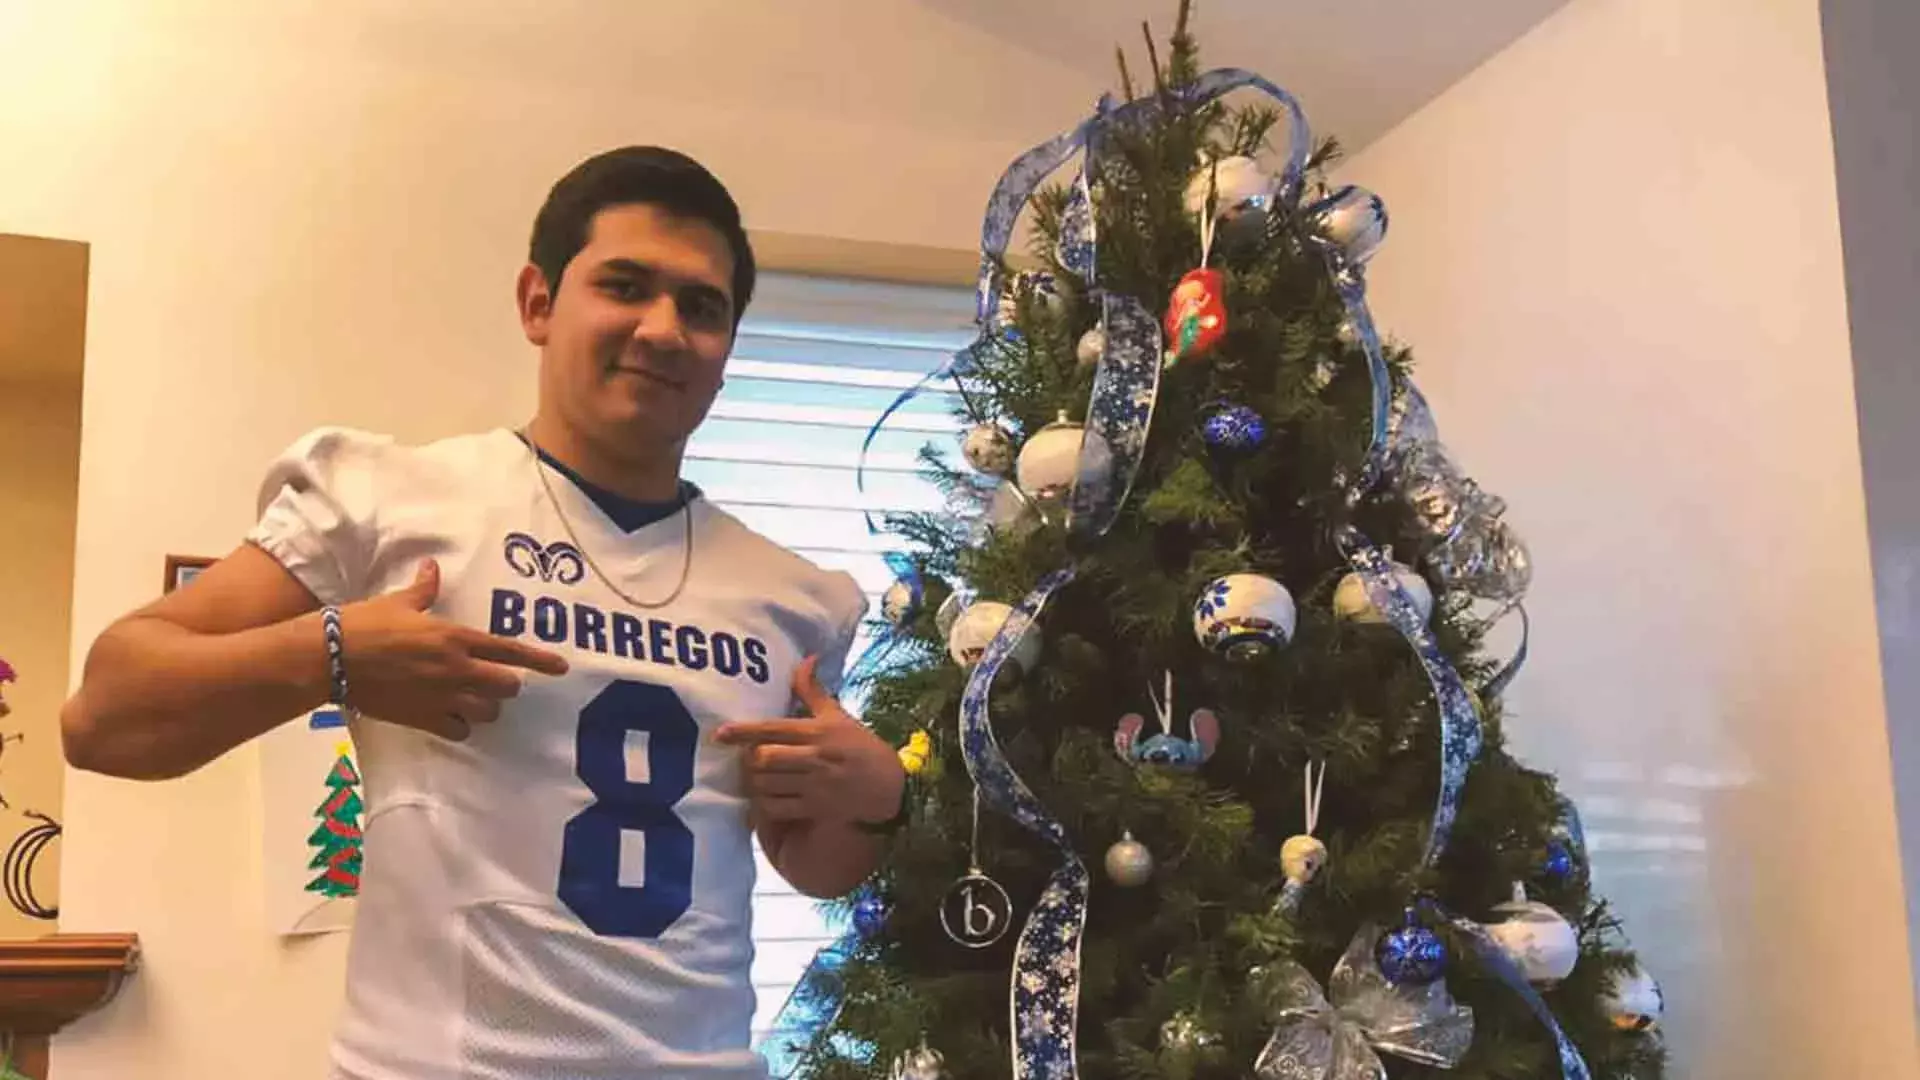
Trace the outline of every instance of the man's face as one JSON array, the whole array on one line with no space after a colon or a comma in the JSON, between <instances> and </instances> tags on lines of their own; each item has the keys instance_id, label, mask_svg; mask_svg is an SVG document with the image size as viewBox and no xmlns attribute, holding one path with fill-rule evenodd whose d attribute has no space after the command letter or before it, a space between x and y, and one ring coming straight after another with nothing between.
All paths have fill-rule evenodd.
<instances>
[{"instance_id":1,"label":"man's face","mask_svg":"<svg viewBox=\"0 0 1920 1080\"><path fill-rule=\"evenodd\" d=\"M704 418L720 388L733 337L732 255L722 234L704 222L676 217L650 204L605 208L594 217L586 245L565 269L556 293L533 266L522 272L519 304L528 339L542 349L541 390L544 404L587 440L619 456L676 452Z\"/></svg>"}]
</instances>

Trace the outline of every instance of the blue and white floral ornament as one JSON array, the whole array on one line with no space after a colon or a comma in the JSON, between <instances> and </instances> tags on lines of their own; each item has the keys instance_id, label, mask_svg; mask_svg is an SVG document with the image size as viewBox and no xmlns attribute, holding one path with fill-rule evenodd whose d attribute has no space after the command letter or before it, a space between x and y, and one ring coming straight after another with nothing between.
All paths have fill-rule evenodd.
<instances>
[{"instance_id":1,"label":"blue and white floral ornament","mask_svg":"<svg viewBox=\"0 0 1920 1080\"><path fill-rule=\"evenodd\" d=\"M1267 431L1264 419L1250 406L1228 403L1217 408L1203 420L1202 434L1208 446L1216 450L1232 453L1247 453L1258 449L1266 441Z\"/></svg>"},{"instance_id":2,"label":"blue and white floral ornament","mask_svg":"<svg viewBox=\"0 0 1920 1080\"><path fill-rule=\"evenodd\" d=\"M1194 628L1197 639L1210 652L1236 662L1250 662L1263 659L1289 643L1295 631L1297 615L1293 597L1283 585L1269 577L1251 572L1227 575L1207 585L1195 603Z\"/></svg>"}]
</instances>

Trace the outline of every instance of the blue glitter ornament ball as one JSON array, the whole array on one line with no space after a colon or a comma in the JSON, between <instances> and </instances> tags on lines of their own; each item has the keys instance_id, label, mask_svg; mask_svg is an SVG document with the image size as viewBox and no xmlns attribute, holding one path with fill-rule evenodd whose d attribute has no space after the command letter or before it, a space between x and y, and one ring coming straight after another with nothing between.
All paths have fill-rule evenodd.
<instances>
[{"instance_id":1,"label":"blue glitter ornament ball","mask_svg":"<svg viewBox=\"0 0 1920 1080\"><path fill-rule=\"evenodd\" d=\"M863 937L871 937L881 929L886 917L886 909L882 900L877 896L865 895L855 902L852 911L852 922L857 933Z\"/></svg>"},{"instance_id":2,"label":"blue glitter ornament ball","mask_svg":"<svg viewBox=\"0 0 1920 1080\"><path fill-rule=\"evenodd\" d=\"M1575 871L1575 863L1570 849L1567 844L1557 839L1549 842L1546 858L1542 865L1543 876L1550 882L1556 885L1565 884L1573 878Z\"/></svg>"},{"instance_id":3,"label":"blue glitter ornament ball","mask_svg":"<svg viewBox=\"0 0 1920 1080\"><path fill-rule=\"evenodd\" d=\"M1246 405L1224 405L1212 412L1203 423L1202 434L1207 444L1217 450L1240 453L1255 450L1263 444L1267 434L1265 422L1256 411Z\"/></svg>"},{"instance_id":4,"label":"blue glitter ornament ball","mask_svg":"<svg viewBox=\"0 0 1920 1080\"><path fill-rule=\"evenodd\" d=\"M1382 972L1390 982L1399 985L1421 986L1434 982L1444 974L1448 958L1445 945L1438 935L1410 917L1404 925L1382 936L1377 948L1377 959Z\"/></svg>"}]
</instances>

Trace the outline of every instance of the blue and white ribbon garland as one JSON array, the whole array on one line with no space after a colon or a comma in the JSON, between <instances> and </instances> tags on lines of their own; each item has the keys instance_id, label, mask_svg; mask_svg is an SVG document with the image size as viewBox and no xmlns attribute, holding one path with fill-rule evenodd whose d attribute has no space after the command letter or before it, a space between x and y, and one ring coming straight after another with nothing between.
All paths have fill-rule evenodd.
<instances>
[{"instance_id":1,"label":"blue and white ribbon garland","mask_svg":"<svg viewBox=\"0 0 1920 1080\"><path fill-rule=\"evenodd\" d=\"M1090 876L1061 823L1049 813L1009 765L994 736L989 711L990 690L1001 667L1052 595L1075 577L1070 567L1050 572L1010 614L969 677L960 708L960 734L965 765L985 804L1008 816L1056 848L1062 859L1023 928L1015 949L1010 1007L1014 1080L1070 1080L1077 1075L1076 1041L1080 972L1080 950L1090 891Z\"/></svg>"},{"instance_id":2,"label":"blue and white ribbon garland","mask_svg":"<svg viewBox=\"0 0 1920 1080\"><path fill-rule=\"evenodd\" d=\"M1435 813L1421 865L1432 868L1443 854L1459 809L1467 775L1482 746L1479 710L1465 683L1441 651L1430 628L1393 572L1391 561L1357 529L1349 525L1338 530L1336 538L1344 554L1365 583L1370 600L1412 647L1434 690L1441 725L1440 788Z\"/></svg>"},{"instance_id":3,"label":"blue and white ribbon garland","mask_svg":"<svg viewBox=\"0 0 1920 1080\"><path fill-rule=\"evenodd\" d=\"M1481 964L1515 992L1548 1030L1555 1042L1563 1080L1591 1080L1591 1073L1578 1049L1562 1029L1553 1013L1519 968L1512 962L1480 925L1466 918L1454 915L1430 900L1423 900L1420 906L1448 922L1453 928L1472 942L1477 957Z\"/></svg>"}]
</instances>

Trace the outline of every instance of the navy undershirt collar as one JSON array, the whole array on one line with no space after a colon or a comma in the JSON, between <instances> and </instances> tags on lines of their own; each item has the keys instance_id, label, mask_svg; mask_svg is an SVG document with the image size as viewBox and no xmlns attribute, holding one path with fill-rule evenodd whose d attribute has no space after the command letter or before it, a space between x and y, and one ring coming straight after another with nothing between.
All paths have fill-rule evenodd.
<instances>
[{"instance_id":1,"label":"navy undershirt collar","mask_svg":"<svg viewBox=\"0 0 1920 1080\"><path fill-rule=\"evenodd\" d=\"M541 448L532 444L523 433L515 432L516 436L533 448L543 462L563 475L594 502L599 509L618 527L629 533L670 517L702 494L697 485L685 480L679 481L679 494L676 499L662 502L634 500L588 481L573 469Z\"/></svg>"}]
</instances>

